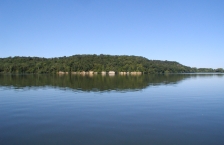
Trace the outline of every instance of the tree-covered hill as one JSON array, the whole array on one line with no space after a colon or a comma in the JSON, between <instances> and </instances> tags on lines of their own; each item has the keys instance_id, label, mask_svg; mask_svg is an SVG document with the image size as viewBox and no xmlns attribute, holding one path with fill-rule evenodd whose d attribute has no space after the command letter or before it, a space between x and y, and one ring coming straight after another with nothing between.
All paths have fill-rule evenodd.
<instances>
[{"instance_id":1,"label":"tree-covered hill","mask_svg":"<svg viewBox=\"0 0 224 145\"><path fill-rule=\"evenodd\" d=\"M104 55L75 55L68 57L43 58L37 57L16 57L0 58L0 73L56 73L60 71L65 72L76 72L89 71L100 72L104 71L109 72L107 71L124 72L131 72L154 73L186 73L195 72L199 71L195 68L188 67L174 61L170 61L150 60L146 58L138 56L116 55Z\"/></svg>"}]
</instances>

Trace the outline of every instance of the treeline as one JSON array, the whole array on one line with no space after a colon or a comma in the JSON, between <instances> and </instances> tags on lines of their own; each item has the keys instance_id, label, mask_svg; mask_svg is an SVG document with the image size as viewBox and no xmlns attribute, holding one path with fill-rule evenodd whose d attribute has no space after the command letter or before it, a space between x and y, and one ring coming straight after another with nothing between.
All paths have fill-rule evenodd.
<instances>
[{"instance_id":1,"label":"treeline","mask_svg":"<svg viewBox=\"0 0 224 145\"><path fill-rule=\"evenodd\" d=\"M67 72L74 72L89 71L100 72L104 71L109 72L107 71L124 72L133 72L151 73L149 74L158 73L160 74L165 73L188 73L201 72L201 69L193 68L185 66L179 63L174 61L170 61L150 60L146 58L138 56L129 56L125 55L121 56L115 55L104 55L74 55L69 57L63 56L65 57L46 58L34 57L16 57L0 58L0 73L36 73L40 74L47 73L56 73L60 71ZM212 70L212 72L223 72L223 69L218 69L216 70Z\"/></svg>"},{"instance_id":2,"label":"treeline","mask_svg":"<svg viewBox=\"0 0 224 145\"><path fill-rule=\"evenodd\" d=\"M224 73L224 69L222 68L213 69L211 68L199 68L198 67L197 72L201 72L206 73L206 72L211 73L209 72L220 73Z\"/></svg>"}]
</instances>

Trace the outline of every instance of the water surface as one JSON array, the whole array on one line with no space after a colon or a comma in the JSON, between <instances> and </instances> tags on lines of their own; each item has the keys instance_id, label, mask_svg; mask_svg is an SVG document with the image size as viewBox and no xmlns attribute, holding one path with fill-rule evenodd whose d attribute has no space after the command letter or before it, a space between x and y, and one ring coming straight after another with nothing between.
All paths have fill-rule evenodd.
<instances>
[{"instance_id":1,"label":"water surface","mask_svg":"<svg viewBox=\"0 0 224 145\"><path fill-rule=\"evenodd\" d=\"M138 144L145 145L190 145L195 144L200 145L223 145L224 143L224 84L224 75L220 74L202 74L198 75L192 74L185 74L183 75L156 75L126 76L103 76L99 75L91 76L72 76L66 75L62 76L38 75L0 75L0 144L6 145L41 144L51 145L55 144L104 145L134 145Z\"/></svg>"}]
</instances>

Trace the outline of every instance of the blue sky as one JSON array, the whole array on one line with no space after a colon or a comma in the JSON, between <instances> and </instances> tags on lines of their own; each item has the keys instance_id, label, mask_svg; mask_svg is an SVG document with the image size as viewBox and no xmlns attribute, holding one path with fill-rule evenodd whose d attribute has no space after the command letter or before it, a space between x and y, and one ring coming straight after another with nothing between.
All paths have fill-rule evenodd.
<instances>
[{"instance_id":1,"label":"blue sky","mask_svg":"<svg viewBox=\"0 0 224 145\"><path fill-rule=\"evenodd\" d=\"M193 67L224 68L224 0L0 0L0 57L19 56L57 57L62 56L69 56L77 54L100 54L123 55L135 55L145 57L149 59L177 61L185 65Z\"/></svg>"}]
</instances>

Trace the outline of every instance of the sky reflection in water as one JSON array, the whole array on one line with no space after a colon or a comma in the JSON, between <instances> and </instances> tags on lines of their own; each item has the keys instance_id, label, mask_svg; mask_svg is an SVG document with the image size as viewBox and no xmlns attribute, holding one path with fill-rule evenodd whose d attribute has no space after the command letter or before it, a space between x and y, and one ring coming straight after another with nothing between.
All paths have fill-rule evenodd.
<instances>
[{"instance_id":1,"label":"sky reflection in water","mask_svg":"<svg viewBox=\"0 0 224 145\"><path fill-rule=\"evenodd\" d=\"M123 77L119 76L109 77L110 76L103 77L99 75L94 77L70 76L52 76L42 75L38 77L33 75L21 76L8 76L0 76L0 117L0 144L78 144L82 145L93 144L99 145L108 144L122 144L139 144L146 145L150 144L161 145L181 144L182 145L193 144L214 145L222 145L224 141L223 137L224 133L224 96L224 79L223 75L173 75L143 76Z\"/></svg>"}]
</instances>

